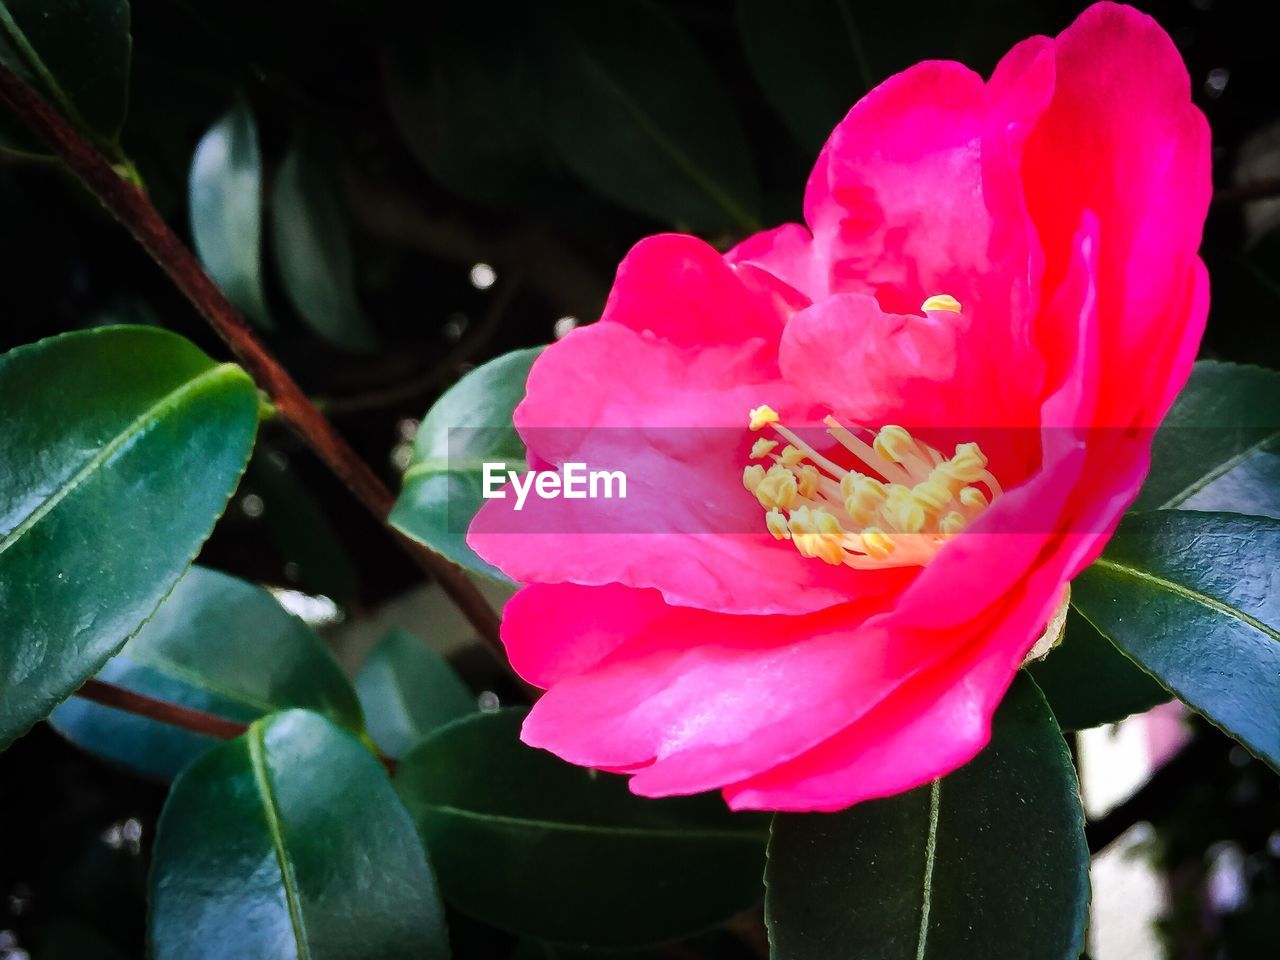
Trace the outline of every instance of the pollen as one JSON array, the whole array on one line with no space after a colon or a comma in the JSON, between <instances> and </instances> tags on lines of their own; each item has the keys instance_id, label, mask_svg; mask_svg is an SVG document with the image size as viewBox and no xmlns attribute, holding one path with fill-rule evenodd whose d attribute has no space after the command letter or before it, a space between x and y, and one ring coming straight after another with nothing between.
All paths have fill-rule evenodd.
<instances>
[{"instance_id":1,"label":"pollen","mask_svg":"<svg viewBox=\"0 0 1280 960\"><path fill-rule=\"evenodd\" d=\"M779 445L777 441L772 441L765 438L760 438L756 440L751 449L750 458L754 460L762 459L771 453L773 449Z\"/></svg>"},{"instance_id":2,"label":"pollen","mask_svg":"<svg viewBox=\"0 0 1280 960\"><path fill-rule=\"evenodd\" d=\"M779 422L779 414L767 405L762 405L749 411L749 429L754 432L761 430L764 426Z\"/></svg>"},{"instance_id":3,"label":"pollen","mask_svg":"<svg viewBox=\"0 0 1280 960\"><path fill-rule=\"evenodd\" d=\"M780 465L775 465L766 472L764 477L755 487L754 492L763 507L770 509L780 507L788 510L796 504L798 493L798 481L796 475Z\"/></svg>"},{"instance_id":4,"label":"pollen","mask_svg":"<svg viewBox=\"0 0 1280 960\"><path fill-rule=\"evenodd\" d=\"M927 313L933 311L962 312L962 305L953 297L945 294L931 296L925 300L921 308L921 313Z\"/></svg>"},{"instance_id":5,"label":"pollen","mask_svg":"<svg viewBox=\"0 0 1280 960\"><path fill-rule=\"evenodd\" d=\"M899 425L888 424L875 431L864 427L849 428L831 416L824 419L839 462L820 452L783 424L773 409L763 405L751 411L750 427L753 431L769 427L779 440L756 439L751 451L752 459L773 461L768 467L758 462L744 468L743 483L765 510L765 528L777 541L789 540L802 556L859 570L926 565L949 540L963 533L1003 492L989 469L988 459L976 443L958 443L950 457Z\"/></svg>"}]
</instances>

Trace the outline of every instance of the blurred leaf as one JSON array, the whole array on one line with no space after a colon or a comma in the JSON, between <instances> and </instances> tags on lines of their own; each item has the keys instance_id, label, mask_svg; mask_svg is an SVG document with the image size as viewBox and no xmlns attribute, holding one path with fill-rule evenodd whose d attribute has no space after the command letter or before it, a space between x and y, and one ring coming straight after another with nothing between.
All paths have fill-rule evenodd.
<instances>
[{"instance_id":1,"label":"blurred leaf","mask_svg":"<svg viewBox=\"0 0 1280 960\"><path fill-rule=\"evenodd\" d=\"M1089 898L1089 858L1074 768L1059 729L1034 682L1020 674L996 714L991 743L977 758L941 780L894 797L866 802L836 814L778 814L773 822L766 873L766 916L775 960L919 960L956 958L1074 960L1082 951Z\"/></svg>"},{"instance_id":2,"label":"blurred leaf","mask_svg":"<svg viewBox=\"0 0 1280 960\"><path fill-rule=\"evenodd\" d=\"M309 707L360 734L365 729L361 710L351 683L320 638L305 624L284 610L265 589L197 565L190 570L142 629L105 666L98 677L129 690L243 723L288 707ZM55 729L82 748L152 778L167 782L217 742L213 739L127 713L74 698L63 703L49 718Z\"/></svg>"},{"instance_id":3,"label":"blurred leaf","mask_svg":"<svg viewBox=\"0 0 1280 960\"><path fill-rule=\"evenodd\" d=\"M310 146L303 143L289 152L277 173L271 203L273 252L285 291L296 310L311 329L335 345L351 351L374 350L378 341L357 299L354 257L344 211L338 200L337 187Z\"/></svg>"},{"instance_id":4,"label":"blurred leaf","mask_svg":"<svg viewBox=\"0 0 1280 960\"><path fill-rule=\"evenodd\" d=\"M532 348L508 353L466 374L436 402L422 421L415 439L413 455L404 475L403 487L389 518L391 525L469 570L505 581L502 573L475 555L465 543L466 528L483 501L483 462L504 462L511 469L523 469L527 450L511 422L514 409L523 398L529 369L542 348Z\"/></svg>"},{"instance_id":5,"label":"blurred leaf","mask_svg":"<svg viewBox=\"0 0 1280 960\"><path fill-rule=\"evenodd\" d=\"M321 505L293 471L284 454L278 451L267 451L263 456L261 447L250 463L246 481L263 501L262 518L272 538L288 562L296 564L298 582L307 592L318 593L333 599L341 606L349 606L360 597L360 577L347 549Z\"/></svg>"},{"instance_id":6,"label":"blurred leaf","mask_svg":"<svg viewBox=\"0 0 1280 960\"><path fill-rule=\"evenodd\" d=\"M750 64L768 100L807 151L814 158L836 125L866 92L896 72L922 60L954 56L955 20L955 4L904 0L889 4L858 3L853 0L792 0L786 4L765 0L736 0L737 21ZM991 21L979 20L986 32L992 29Z\"/></svg>"},{"instance_id":7,"label":"blurred leaf","mask_svg":"<svg viewBox=\"0 0 1280 960\"><path fill-rule=\"evenodd\" d=\"M0 0L0 60L18 74L81 132L109 150L114 160L122 159L116 146L127 114L131 44L129 3L125 0ZM4 110L0 110L0 147L42 153L48 150Z\"/></svg>"},{"instance_id":8,"label":"blurred leaf","mask_svg":"<svg viewBox=\"0 0 1280 960\"><path fill-rule=\"evenodd\" d=\"M188 188L189 212L195 249L212 278L239 309L266 331L275 329L263 292L261 234L262 206L262 163L255 122L247 106L241 102L217 122L200 140L192 159Z\"/></svg>"},{"instance_id":9,"label":"blurred leaf","mask_svg":"<svg viewBox=\"0 0 1280 960\"><path fill-rule=\"evenodd\" d=\"M505 711L463 719L438 730L401 761L396 776L397 786L427 845L446 901L467 915L503 929L555 941L594 946L628 946L659 942L712 926L746 908L759 898L764 832L756 817L729 813L717 796L649 801L630 794L622 777L577 768L518 742L522 711Z\"/></svg>"},{"instance_id":10,"label":"blurred leaf","mask_svg":"<svg viewBox=\"0 0 1280 960\"><path fill-rule=\"evenodd\" d=\"M252 380L233 364L217 364L181 337L155 328L115 327L62 335L16 349L0 358L0 395L5 398L0 428L0 584L0 747L6 746L98 670L147 619L185 571L221 513L244 468L256 433L258 400Z\"/></svg>"},{"instance_id":11,"label":"blurred leaf","mask_svg":"<svg viewBox=\"0 0 1280 960\"><path fill-rule=\"evenodd\" d=\"M607 5L585 0L559 0L550 6L548 22L552 37L546 51L553 85L548 118L553 139L562 158L574 172L596 190L631 209L677 226L705 232L758 230L756 180L745 138L723 85L696 45L667 12L647 0L615 0Z\"/></svg>"},{"instance_id":12,"label":"blurred leaf","mask_svg":"<svg viewBox=\"0 0 1280 960\"><path fill-rule=\"evenodd\" d=\"M748 57L767 98L806 150L815 156L831 132L858 99L877 82L864 48L868 42L877 43L878 37L863 38L850 0L801 0L783 5L769 0L738 0L736 9L738 23Z\"/></svg>"},{"instance_id":13,"label":"blurred leaf","mask_svg":"<svg viewBox=\"0 0 1280 960\"><path fill-rule=\"evenodd\" d=\"M1074 608L1069 611L1066 632L1062 642L1045 658L1030 665L1028 671L1040 687L1051 707L1059 725L1064 730L1080 730L1118 721L1132 714L1143 712L1172 698L1167 690L1125 656Z\"/></svg>"},{"instance_id":14,"label":"blurred leaf","mask_svg":"<svg viewBox=\"0 0 1280 960\"><path fill-rule=\"evenodd\" d=\"M1224 474L1280 438L1280 373L1256 367L1200 360L1153 440L1151 471L1132 508L1138 510L1178 506ZM1251 512L1244 503L1231 512Z\"/></svg>"},{"instance_id":15,"label":"blurred leaf","mask_svg":"<svg viewBox=\"0 0 1280 960\"><path fill-rule=\"evenodd\" d=\"M498 205L539 203L559 182L553 150L545 132L543 76L537 65L532 7L488 2L432 6L428 17L411 8L390 24L382 55L383 78L388 105L401 134L418 160L446 188L471 200Z\"/></svg>"},{"instance_id":16,"label":"blurred leaf","mask_svg":"<svg viewBox=\"0 0 1280 960\"><path fill-rule=\"evenodd\" d=\"M392 756L401 757L425 735L448 722L477 711L477 699L443 658L419 639L401 631L391 631L371 652L356 680L356 687L365 712L370 736L382 750Z\"/></svg>"},{"instance_id":17,"label":"blurred leaf","mask_svg":"<svg viewBox=\"0 0 1280 960\"><path fill-rule=\"evenodd\" d=\"M149 955L158 960L211 960L231 957L312 960L349 960L353 958L440 960L449 956L447 935L431 872L411 823L377 760L355 737L316 714L296 709L257 721L244 736L210 750L175 781L158 826L151 875Z\"/></svg>"},{"instance_id":18,"label":"blurred leaf","mask_svg":"<svg viewBox=\"0 0 1280 960\"><path fill-rule=\"evenodd\" d=\"M1189 705L1273 766L1280 767L1280 606L1280 521L1267 518L1184 511L1162 511L1126 517L1101 557L1073 582L1073 604L1104 636Z\"/></svg>"}]
</instances>

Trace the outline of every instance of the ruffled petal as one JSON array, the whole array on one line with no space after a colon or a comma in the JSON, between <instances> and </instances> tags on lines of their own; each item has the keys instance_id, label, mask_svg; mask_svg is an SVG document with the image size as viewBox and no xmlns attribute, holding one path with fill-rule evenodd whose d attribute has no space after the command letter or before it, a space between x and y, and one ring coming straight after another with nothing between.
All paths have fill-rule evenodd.
<instances>
[{"instance_id":1,"label":"ruffled petal","mask_svg":"<svg viewBox=\"0 0 1280 960\"><path fill-rule=\"evenodd\" d=\"M1103 2L1090 7L1054 41L1056 81L1053 99L1026 143L1022 166L1027 204L1045 254L1045 288L1054 290L1069 270L1073 240L1082 211L1093 211L1100 225L1098 298L1102 315L1103 392L1100 414L1113 426L1156 426L1189 343L1199 339L1189 331L1204 322L1195 298L1198 269L1196 253L1211 191L1209 133L1203 115L1190 102L1188 73L1171 39L1151 18L1129 7Z\"/></svg>"}]
</instances>

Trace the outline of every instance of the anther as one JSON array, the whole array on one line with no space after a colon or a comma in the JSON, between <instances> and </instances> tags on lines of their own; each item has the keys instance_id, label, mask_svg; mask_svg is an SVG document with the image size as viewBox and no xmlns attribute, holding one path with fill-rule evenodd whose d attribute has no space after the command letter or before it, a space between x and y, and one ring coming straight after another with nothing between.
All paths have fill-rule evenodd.
<instances>
[{"instance_id":1,"label":"anther","mask_svg":"<svg viewBox=\"0 0 1280 960\"><path fill-rule=\"evenodd\" d=\"M772 450L778 446L778 442L759 437L755 442L752 447L750 454L751 459L761 459L769 454Z\"/></svg>"},{"instance_id":2,"label":"anther","mask_svg":"<svg viewBox=\"0 0 1280 960\"><path fill-rule=\"evenodd\" d=\"M899 426L889 425L882 428L876 435L873 446L876 453L888 460L900 463L909 455L913 441L908 431Z\"/></svg>"},{"instance_id":3,"label":"anther","mask_svg":"<svg viewBox=\"0 0 1280 960\"><path fill-rule=\"evenodd\" d=\"M768 470L753 491L762 505L767 509L778 507L789 509L795 505L798 487L795 475L782 466L776 464Z\"/></svg>"},{"instance_id":4,"label":"anther","mask_svg":"<svg viewBox=\"0 0 1280 960\"><path fill-rule=\"evenodd\" d=\"M791 535L786 517L776 508L769 510L766 514L766 525L768 530L776 540L789 540Z\"/></svg>"},{"instance_id":5,"label":"anther","mask_svg":"<svg viewBox=\"0 0 1280 960\"><path fill-rule=\"evenodd\" d=\"M780 418L776 411L767 405L762 405L749 411L749 429L752 431L758 431L768 424L777 423Z\"/></svg>"},{"instance_id":6,"label":"anther","mask_svg":"<svg viewBox=\"0 0 1280 960\"><path fill-rule=\"evenodd\" d=\"M860 536L863 548L870 558L882 560L888 558L893 552L896 546L893 540L879 528L873 527L867 527L862 531Z\"/></svg>"},{"instance_id":7,"label":"anther","mask_svg":"<svg viewBox=\"0 0 1280 960\"><path fill-rule=\"evenodd\" d=\"M932 296L925 300L921 307L921 313L927 313L933 311L962 312L962 306L955 298L948 295L943 294Z\"/></svg>"}]
</instances>

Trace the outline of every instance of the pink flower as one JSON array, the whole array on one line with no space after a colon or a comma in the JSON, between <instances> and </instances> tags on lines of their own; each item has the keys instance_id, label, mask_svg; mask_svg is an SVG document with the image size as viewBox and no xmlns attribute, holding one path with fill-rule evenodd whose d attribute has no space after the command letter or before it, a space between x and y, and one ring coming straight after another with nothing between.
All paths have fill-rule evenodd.
<instances>
[{"instance_id":1,"label":"pink flower","mask_svg":"<svg viewBox=\"0 0 1280 960\"><path fill-rule=\"evenodd\" d=\"M1065 585L1099 553L1148 470L1150 436L1190 371L1208 308L1207 276L1196 253L1210 193L1209 134L1172 41L1151 19L1125 6L1096 4L1057 38L1033 37L1011 50L988 82L956 62L925 62L887 80L855 105L821 152L805 193L805 221L754 236L723 256L693 237L664 234L641 241L623 261L602 319L548 348L534 365L515 419L536 466L627 460L634 490L622 501L489 500L470 530L473 549L525 585L505 609L503 637L515 669L546 692L524 723L524 741L582 765L629 773L634 793L656 796L720 789L734 808L829 810L911 788L957 768L985 746L995 706L1062 601Z\"/></svg>"}]
</instances>

